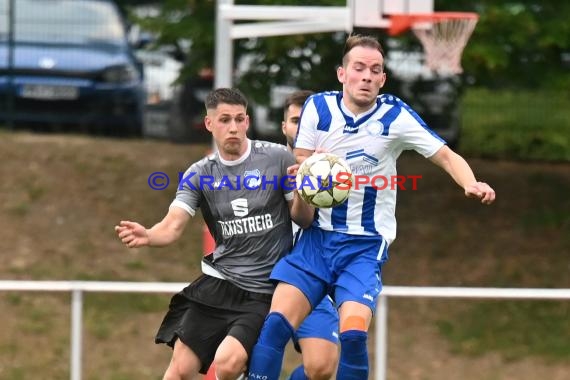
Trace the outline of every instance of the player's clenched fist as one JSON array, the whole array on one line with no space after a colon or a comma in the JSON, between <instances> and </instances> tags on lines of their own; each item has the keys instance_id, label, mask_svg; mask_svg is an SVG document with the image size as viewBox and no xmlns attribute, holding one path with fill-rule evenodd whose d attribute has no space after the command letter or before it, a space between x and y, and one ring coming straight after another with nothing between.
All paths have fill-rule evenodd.
<instances>
[{"instance_id":1,"label":"player's clenched fist","mask_svg":"<svg viewBox=\"0 0 570 380\"><path fill-rule=\"evenodd\" d=\"M149 239L147 231L145 227L138 223L129 221L122 221L115 227L115 231L116 231L123 244L130 248L135 248L143 246L149 245Z\"/></svg>"}]
</instances>

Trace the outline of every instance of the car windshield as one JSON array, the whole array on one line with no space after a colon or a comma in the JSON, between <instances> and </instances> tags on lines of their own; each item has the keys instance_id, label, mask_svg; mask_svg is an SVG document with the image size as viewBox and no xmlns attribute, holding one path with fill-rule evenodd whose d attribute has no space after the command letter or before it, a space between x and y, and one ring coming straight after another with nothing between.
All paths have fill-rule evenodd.
<instances>
[{"instance_id":1,"label":"car windshield","mask_svg":"<svg viewBox=\"0 0 570 380\"><path fill-rule=\"evenodd\" d=\"M124 41L125 34L120 17L114 5L108 1L88 0L18 0L12 2L15 6L14 38L16 42L67 44L73 44L89 42L96 42L120 44ZM8 37L9 15L8 7L11 0L0 0L0 41L6 41Z\"/></svg>"}]
</instances>

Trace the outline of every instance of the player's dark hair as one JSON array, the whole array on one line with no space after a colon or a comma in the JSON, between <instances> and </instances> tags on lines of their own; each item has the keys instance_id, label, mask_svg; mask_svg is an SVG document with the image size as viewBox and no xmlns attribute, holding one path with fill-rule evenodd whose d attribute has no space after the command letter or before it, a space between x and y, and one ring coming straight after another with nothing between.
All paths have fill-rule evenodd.
<instances>
[{"instance_id":1,"label":"player's dark hair","mask_svg":"<svg viewBox=\"0 0 570 380\"><path fill-rule=\"evenodd\" d=\"M380 43L374 36L354 34L348 37L345 43L342 59L342 65L346 66L348 59L348 53L354 48L358 46L375 49L380 52L384 58L384 52L382 47Z\"/></svg>"},{"instance_id":2,"label":"player's dark hair","mask_svg":"<svg viewBox=\"0 0 570 380\"><path fill-rule=\"evenodd\" d=\"M247 99L242 92L237 89L233 88L219 88L211 91L207 96L205 102L206 110L216 109L220 104L241 105L247 109L248 103Z\"/></svg>"},{"instance_id":3,"label":"player's dark hair","mask_svg":"<svg viewBox=\"0 0 570 380\"><path fill-rule=\"evenodd\" d=\"M300 107L302 107L309 96L310 96L315 93L314 92L309 90L297 90L288 96L285 101L284 106L284 114L286 113L290 105L296 105Z\"/></svg>"}]
</instances>

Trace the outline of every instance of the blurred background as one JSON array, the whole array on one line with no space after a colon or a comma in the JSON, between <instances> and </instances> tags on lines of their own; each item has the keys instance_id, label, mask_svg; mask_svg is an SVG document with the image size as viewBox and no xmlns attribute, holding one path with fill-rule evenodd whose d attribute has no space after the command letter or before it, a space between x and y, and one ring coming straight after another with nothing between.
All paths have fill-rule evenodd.
<instances>
[{"instance_id":1,"label":"blurred background","mask_svg":"<svg viewBox=\"0 0 570 380\"><path fill-rule=\"evenodd\" d=\"M142 1L112 0L0 0L0 280L68 280L189 282L198 274L202 249L202 220L194 217L184 237L171 248L126 250L116 238L112 227L121 219L133 219L150 226L162 218L175 192L174 178L210 149L210 137L203 127L203 100L216 81L214 68L216 0L186 0ZM497 203L489 208L465 200L462 193L448 177L416 154L404 154L399 163L399 174L422 174L418 192L400 192L398 208L399 232L384 272L386 285L570 288L570 22L570 3L551 0L434 0L434 11L476 12L480 18L462 54L463 73L442 75L425 70L425 50L410 30L394 37L381 28L354 28L354 32L373 34L381 40L386 52L387 83L383 91L393 93L412 106L429 125L470 162L478 176L497 189ZM570 307L568 301L499 301L416 299L390 300L388 379L566 379L570 369ZM250 98L251 138L281 142L282 99L294 89L340 90L335 74L347 32L333 32L234 40L232 82ZM171 295L90 294L84 297L84 379L160 379L171 351L152 342ZM0 292L0 379L69 379L69 293ZM300 1L236 0L234 4L344 6L345 0ZM151 189L147 182L151 172L166 172L173 184L161 191ZM299 359L289 352L284 375ZM369 351L373 362L374 340Z\"/></svg>"},{"instance_id":2,"label":"blurred background","mask_svg":"<svg viewBox=\"0 0 570 380\"><path fill-rule=\"evenodd\" d=\"M19 130L33 128L167 139L181 143L203 142L210 139L203 127L203 98L214 82L215 1L169 0L161 2L118 0L114 1L60 0L0 0L0 124ZM463 73L455 75L432 75L425 71L423 47L410 31L392 37L382 28L355 28L354 32L371 33L381 40L386 51L386 64L389 79L384 90L396 94L411 105L453 147L460 147L463 152L494 157L569 160L568 132L560 125L567 124L568 116L565 112L570 84L570 40L566 17L569 13L568 6L554 1L517 1L513 2L436 0L433 4L434 11L477 12L481 18L463 53ZM250 137L280 141L281 101L294 88L308 88L316 91L340 88L334 74L346 32L235 39L232 60L234 64L233 83L251 97L251 112L254 122ZM245 3L253 5L296 5L345 6L345 0L316 1L311 4L301 1L258 1ZM512 124L518 124L519 132L511 134ZM7 6L13 1L13 11Z\"/></svg>"}]
</instances>

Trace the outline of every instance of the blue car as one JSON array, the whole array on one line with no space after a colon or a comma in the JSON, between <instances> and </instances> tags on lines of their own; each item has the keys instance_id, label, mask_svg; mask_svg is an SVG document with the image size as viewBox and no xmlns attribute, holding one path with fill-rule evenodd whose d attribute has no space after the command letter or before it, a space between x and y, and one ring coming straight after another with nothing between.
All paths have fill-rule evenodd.
<instances>
[{"instance_id":1,"label":"blue car","mask_svg":"<svg viewBox=\"0 0 570 380\"><path fill-rule=\"evenodd\" d=\"M116 135L126 135L139 134L142 129L144 107L146 98L143 83L142 66L135 57L128 42L125 22L116 4L111 0L0 0L0 126L10 120L17 124L38 123L91 127ZM15 4L13 22L9 23L10 3ZM9 25L14 25L11 34Z\"/></svg>"}]
</instances>

